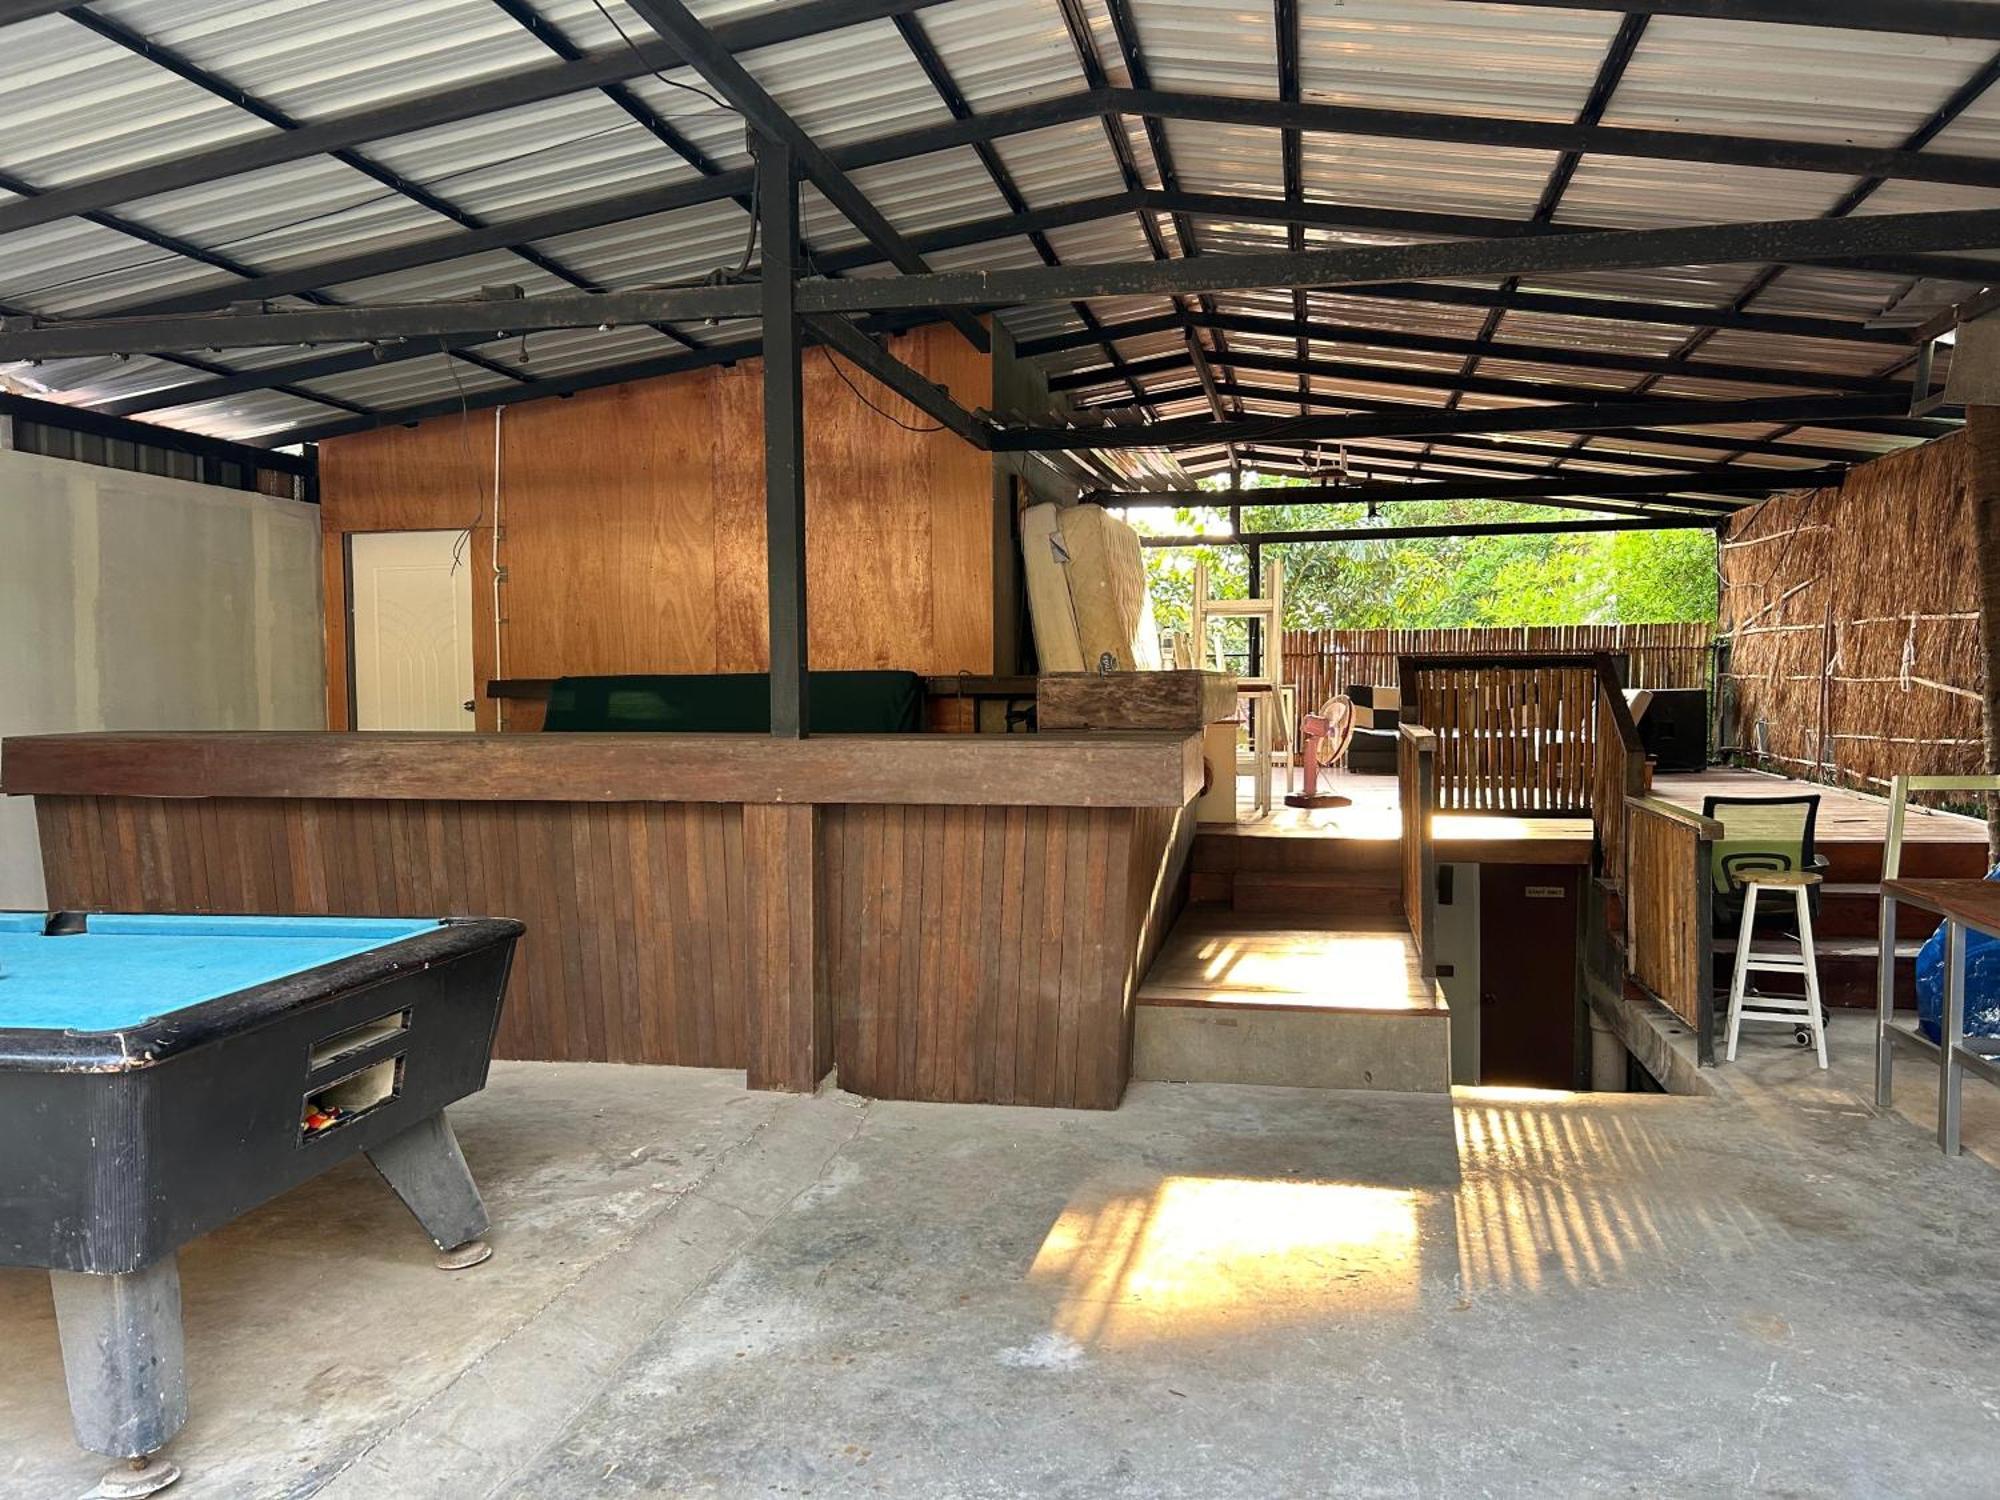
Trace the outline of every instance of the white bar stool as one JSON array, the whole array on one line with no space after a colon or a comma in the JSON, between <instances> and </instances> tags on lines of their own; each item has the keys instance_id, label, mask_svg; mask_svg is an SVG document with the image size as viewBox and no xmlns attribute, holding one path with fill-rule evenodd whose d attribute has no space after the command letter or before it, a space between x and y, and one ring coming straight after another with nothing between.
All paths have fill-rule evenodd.
<instances>
[{"instance_id":1,"label":"white bar stool","mask_svg":"<svg viewBox=\"0 0 2000 1500\"><path fill-rule=\"evenodd\" d=\"M1745 880L1744 903L1729 998L1726 1061L1735 1061L1740 1027L1742 1020L1778 1022L1792 1025L1801 1046L1809 1037L1817 1052L1818 1066L1824 1071L1828 1063L1809 901L1810 888L1820 883L1822 877L1813 871L1771 870L1751 873ZM1791 890L1798 924L1799 953L1756 957L1751 954L1759 889ZM1748 993L1748 976L1752 971L1803 975L1804 997Z\"/></svg>"}]
</instances>

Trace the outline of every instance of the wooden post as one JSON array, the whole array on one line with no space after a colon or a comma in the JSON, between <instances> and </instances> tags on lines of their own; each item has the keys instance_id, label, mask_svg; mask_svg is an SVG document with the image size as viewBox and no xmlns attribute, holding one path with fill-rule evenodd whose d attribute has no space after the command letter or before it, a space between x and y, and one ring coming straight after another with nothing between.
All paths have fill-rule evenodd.
<instances>
[{"instance_id":1,"label":"wooden post","mask_svg":"<svg viewBox=\"0 0 2000 1500\"><path fill-rule=\"evenodd\" d=\"M746 898L749 919L748 996L746 1084L751 1088L811 1093L833 1066L833 1033L820 896L821 808L808 804L752 804L743 805Z\"/></svg>"},{"instance_id":2,"label":"wooden post","mask_svg":"<svg viewBox=\"0 0 2000 1500\"><path fill-rule=\"evenodd\" d=\"M2000 773L2000 655L2000 406L1973 404L1966 407L1969 470L1967 476L1968 501L1972 512L1980 595L1980 633L1984 666L1984 724L1987 773ZM2000 818L1993 817L1989 803L1989 841L1994 854L2000 858Z\"/></svg>"}]
</instances>

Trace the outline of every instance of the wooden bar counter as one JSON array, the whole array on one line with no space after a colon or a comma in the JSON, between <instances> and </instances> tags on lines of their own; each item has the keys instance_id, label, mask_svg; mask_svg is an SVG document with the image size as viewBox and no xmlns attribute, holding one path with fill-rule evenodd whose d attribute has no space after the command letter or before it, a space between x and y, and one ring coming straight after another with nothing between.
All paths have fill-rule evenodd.
<instances>
[{"instance_id":1,"label":"wooden bar counter","mask_svg":"<svg viewBox=\"0 0 2000 1500\"><path fill-rule=\"evenodd\" d=\"M34 797L51 907L171 912L506 915L527 922L496 1050L501 1057L745 1067L751 1087L811 1090L835 1064L842 1087L879 1098L1114 1107L1129 1075L1131 997L1177 901L1201 778L1199 735L1170 733L826 737L787 743L761 736L276 733L119 733L13 738L0 747L0 789Z\"/></svg>"}]
</instances>

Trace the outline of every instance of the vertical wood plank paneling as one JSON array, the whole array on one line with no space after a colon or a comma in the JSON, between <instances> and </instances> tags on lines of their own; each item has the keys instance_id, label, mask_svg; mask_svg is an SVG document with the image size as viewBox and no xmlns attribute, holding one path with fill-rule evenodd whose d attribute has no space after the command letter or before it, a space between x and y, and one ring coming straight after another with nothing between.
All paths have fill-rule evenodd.
<instances>
[{"instance_id":1,"label":"vertical wood plank paneling","mask_svg":"<svg viewBox=\"0 0 2000 1500\"><path fill-rule=\"evenodd\" d=\"M745 808L743 822L748 970L747 1080L752 1087L808 1092L816 1088L828 1062L819 1054L820 1013L827 1002L816 981L815 949L819 941L820 913L815 910L814 871L818 863L820 813L809 805L761 805Z\"/></svg>"},{"instance_id":2,"label":"vertical wood plank paneling","mask_svg":"<svg viewBox=\"0 0 2000 1500\"><path fill-rule=\"evenodd\" d=\"M690 881L681 855L694 810L678 804L534 804L42 797L35 802L51 905L88 909L395 915L506 914L527 922L496 1047L497 1056L741 1066L746 973L732 967L729 904L743 901L739 809L709 808L712 839L698 837L695 846L729 863Z\"/></svg>"},{"instance_id":3,"label":"vertical wood plank paneling","mask_svg":"<svg viewBox=\"0 0 2000 1500\"><path fill-rule=\"evenodd\" d=\"M479 729L500 728L499 706L482 692L487 679L580 673L754 671L768 665L758 361L728 369L692 371L464 417L458 415L331 440L321 448L330 720L347 728L346 533L471 527L475 700ZM813 663L826 669L890 667L929 673L994 672L1012 598L994 589L1004 528L996 528L991 458L947 432L905 430L862 402L849 379L879 408L916 415L898 396L816 355L805 368ZM922 328L898 339L896 353L976 407L992 405L991 363L949 328ZM504 641L495 647L493 541L497 436Z\"/></svg>"},{"instance_id":4,"label":"vertical wood plank paneling","mask_svg":"<svg viewBox=\"0 0 2000 1500\"><path fill-rule=\"evenodd\" d=\"M1117 1104L1129 1066L1129 997L1143 966L1162 864L1186 853L1180 818L1161 810L951 807L403 802L42 797L36 807L52 901L86 909L294 911L392 915L511 914L527 923L496 1048L500 1056L746 1067L754 1084L809 1088L835 1057L847 1086L875 1096L1107 1107Z\"/></svg>"},{"instance_id":5,"label":"vertical wood plank paneling","mask_svg":"<svg viewBox=\"0 0 2000 1500\"><path fill-rule=\"evenodd\" d=\"M1631 978L1695 1029L1704 1059L1712 1047L1713 1003L1708 897L1712 840L1720 834L1720 824L1653 799L1632 798L1627 804L1623 901L1627 939L1627 964Z\"/></svg>"}]
</instances>

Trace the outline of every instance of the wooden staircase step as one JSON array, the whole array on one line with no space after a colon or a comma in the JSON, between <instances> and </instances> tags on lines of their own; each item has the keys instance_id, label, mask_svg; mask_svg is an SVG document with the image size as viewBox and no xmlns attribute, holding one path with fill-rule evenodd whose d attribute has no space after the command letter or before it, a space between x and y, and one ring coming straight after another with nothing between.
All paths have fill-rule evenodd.
<instances>
[{"instance_id":1,"label":"wooden staircase step","mask_svg":"<svg viewBox=\"0 0 2000 1500\"><path fill-rule=\"evenodd\" d=\"M1234 878L1231 904L1236 911L1254 913L1299 913L1331 918L1376 918L1401 919L1402 901L1399 879L1371 871L1357 874L1239 871Z\"/></svg>"}]
</instances>

